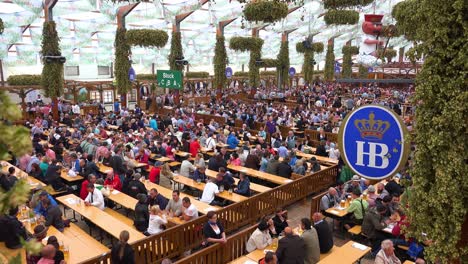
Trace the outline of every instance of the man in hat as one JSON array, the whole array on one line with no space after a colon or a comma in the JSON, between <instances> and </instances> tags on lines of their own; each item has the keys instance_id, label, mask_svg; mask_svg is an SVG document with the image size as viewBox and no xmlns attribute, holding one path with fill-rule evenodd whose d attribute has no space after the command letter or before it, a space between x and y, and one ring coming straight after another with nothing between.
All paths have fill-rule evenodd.
<instances>
[{"instance_id":1,"label":"man in hat","mask_svg":"<svg viewBox=\"0 0 468 264\"><path fill-rule=\"evenodd\" d=\"M346 184L344 189L346 193L350 194L353 193L354 190L357 189L362 193L362 189L360 184L361 180L359 176L358 175L354 175L351 180L352 181Z\"/></svg>"},{"instance_id":2,"label":"man in hat","mask_svg":"<svg viewBox=\"0 0 468 264\"><path fill-rule=\"evenodd\" d=\"M33 239L35 239L38 243L42 243L42 240L47 236L47 232L48 228L45 226L41 224L39 225L38 225L34 228ZM38 261L42 258L41 253L40 253L37 255L33 255L28 252L27 255L27 263L38 263Z\"/></svg>"},{"instance_id":3,"label":"man in hat","mask_svg":"<svg viewBox=\"0 0 468 264\"><path fill-rule=\"evenodd\" d=\"M50 202L50 206L56 206L58 205L54 198L45 191L41 191L43 192L40 192L38 198L38 202L34 210L35 213L41 215L45 217L47 217L47 208L44 207L42 202L46 200L47 198Z\"/></svg>"}]
</instances>

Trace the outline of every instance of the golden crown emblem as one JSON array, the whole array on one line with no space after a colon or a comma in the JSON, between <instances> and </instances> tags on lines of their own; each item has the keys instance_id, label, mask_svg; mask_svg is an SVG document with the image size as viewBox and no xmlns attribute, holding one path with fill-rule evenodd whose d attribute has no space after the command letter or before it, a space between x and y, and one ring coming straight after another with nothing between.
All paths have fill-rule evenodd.
<instances>
[{"instance_id":1,"label":"golden crown emblem","mask_svg":"<svg viewBox=\"0 0 468 264\"><path fill-rule=\"evenodd\" d=\"M356 127L360 132L361 138L372 139L382 139L385 132L390 128L390 124L388 121L378 120L374 120L375 116L373 112L372 111L369 115L369 119L358 119L353 122Z\"/></svg>"}]
</instances>

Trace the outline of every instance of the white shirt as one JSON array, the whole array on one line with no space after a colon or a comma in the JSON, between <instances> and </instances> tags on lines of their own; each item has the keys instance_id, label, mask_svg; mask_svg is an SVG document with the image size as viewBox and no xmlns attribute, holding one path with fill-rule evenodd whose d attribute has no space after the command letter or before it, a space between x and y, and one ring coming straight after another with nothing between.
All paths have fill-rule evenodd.
<instances>
[{"instance_id":1,"label":"white shirt","mask_svg":"<svg viewBox=\"0 0 468 264\"><path fill-rule=\"evenodd\" d=\"M78 104L76 104L72 106L72 112L75 114L80 114L80 108Z\"/></svg>"},{"instance_id":2,"label":"white shirt","mask_svg":"<svg viewBox=\"0 0 468 264\"><path fill-rule=\"evenodd\" d=\"M246 247L247 252L251 252L257 249L261 249L261 250L265 248L272 243L272 239L268 231L264 232L261 231L257 228L252 234L247 242Z\"/></svg>"},{"instance_id":3,"label":"white shirt","mask_svg":"<svg viewBox=\"0 0 468 264\"><path fill-rule=\"evenodd\" d=\"M195 219L198 218L198 211L196 207L192 204L187 208L186 208L184 212L185 214L186 215L191 217L191 219Z\"/></svg>"},{"instance_id":4,"label":"white shirt","mask_svg":"<svg viewBox=\"0 0 468 264\"><path fill-rule=\"evenodd\" d=\"M211 137L207 139L206 142L206 148L209 150L215 150L216 148L216 140Z\"/></svg>"},{"instance_id":5,"label":"white shirt","mask_svg":"<svg viewBox=\"0 0 468 264\"><path fill-rule=\"evenodd\" d=\"M204 202L209 204L214 200L215 196L215 194L219 193L218 187L215 183L211 182L208 182L205 186L205 187L203 191L202 196L200 199L201 202Z\"/></svg>"},{"instance_id":6,"label":"white shirt","mask_svg":"<svg viewBox=\"0 0 468 264\"><path fill-rule=\"evenodd\" d=\"M165 215L163 214L161 218L159 215L150 215L149 219L149 223L147 231L150 235L157 234L163 231L163 229L161 229L161 225L166 224L167 224L167 220Z\"/></svg>"},{"instance_id":7,"label":"white shirt","mask_svg":"<svg viewBox=\"0 0 468 264\"><path fill-rule=\"evenodd\" d=\"M88 193L87 197L86 197L85 201L91 203L91 205L92 205L100 209L100 210L104 210L105 207L103 195L101 191L95 188L93 192L94 193Z\"/></svg>"},{"instance_id":8,"label":"white shirt","mask_svg":"<svg viewBox=\"0 0 468 264\"><path fill-rule=\"evenodd\" d=\"M195 170L195 166L193 166L189 160L185 160L181 162L180 173L182 176L189 177L190 175L190 170Z\"/></svg>"}]
</instances>

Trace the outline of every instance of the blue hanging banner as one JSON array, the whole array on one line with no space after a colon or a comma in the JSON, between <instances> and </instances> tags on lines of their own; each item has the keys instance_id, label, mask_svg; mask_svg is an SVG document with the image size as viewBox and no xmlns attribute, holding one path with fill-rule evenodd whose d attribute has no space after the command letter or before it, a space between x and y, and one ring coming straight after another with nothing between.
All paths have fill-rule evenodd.
<instances>
[{"instance_id":1,"label":"blue hanging banner","mask_svg":"<svg viewBox=\"0 0 468 264\"><path fill-rule=\"evenodd\" d=\"M290 77L293 77L296 73L296 71L294 67L290 67L289 69L289 73Z\"/></svg>"},{"instance_id":2,"label":"blue hanging banner","mask_svg":"<svg viewBox=\"0 0 468 264\"><path fill-rule=\"evenodd\" d=\"M231 78L233 74L233 71L231 67L227 67L225 71L225 74L227 78Z\"/></svg>"},{"instance_id":3,"label":"blue hanging banner","mask_svg":"<svg viewBox=\"0 0 468 264\"><path fill-rule=\"evenodd\" d=\"M404 139L408 132L406 127L398 115L391 110L383 106L377 105L366 105L356 109L347 115L342 124L339 131L339 148L344 162L357 174L365 178L378 180L392 176L404 167L408 159L410 150L410 142Z\"/></svg>"},{"instance_id":4,"label":"blue hanging banner","mask_svg":"<svg viewBox=\"0 0 468 264\"><path fill-rule=\"evenodd\" d=\"M134 69L133 68L132 66L129 70L129 80L133 82L136 78L136 74Z\"/></svg>"}]
</instances>

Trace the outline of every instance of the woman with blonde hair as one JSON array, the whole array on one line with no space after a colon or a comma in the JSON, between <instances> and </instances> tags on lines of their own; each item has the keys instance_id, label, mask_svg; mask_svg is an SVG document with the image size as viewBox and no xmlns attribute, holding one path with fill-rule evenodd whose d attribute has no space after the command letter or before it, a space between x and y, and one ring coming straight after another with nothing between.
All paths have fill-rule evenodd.
<instances>
[{"instance_id":1,"label":"woman with blonde hair","mask_svg":"<svg viewBox=\"0 0 468 264\"><path fill-rule=\"evenodd\" d=\"M148 228L146 232L143 233L147 236L148 236L160 233L161 232L165 229L165 226L168 222L165 214L163 214L159 206L157 205L153 205L150 209L150 216L149 221Z\"/></svg>"},{"instance_id":2,"label":"woman with blonde hair","mask_svg":"<svg viewBox=\"0 0 468 264\"><path fill-rule=\"evenodd\" d=\"M119 242L113 246L112 250L111 251L111 263L116 264L135 264L134 250L132 248L128 243L129 237L129 232L125 230L122 230L119 236Z\"/></svg>"},{"instance_id":3,"label":"woman with blonde hair","mask_svg":"<svg viewBox=\"0 0 468 264\"><path fill-rule=\"evenodd\" d=\"M172 172L168 163L164 163L164 165L162 165L160 175L165 177L169 179L170 180L172 180L174 176L173 172Z\"/></svg>"}]
</instances>

